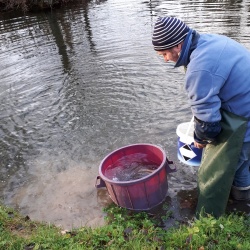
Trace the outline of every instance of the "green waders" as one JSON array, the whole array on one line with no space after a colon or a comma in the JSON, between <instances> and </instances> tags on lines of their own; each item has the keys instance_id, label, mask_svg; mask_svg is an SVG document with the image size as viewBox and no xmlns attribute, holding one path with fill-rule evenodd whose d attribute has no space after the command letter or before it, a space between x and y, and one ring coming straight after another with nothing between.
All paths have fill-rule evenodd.
<instances>
[{"instance_id":1,"label":"green waders","mask_svg":"<svg viewBox=\"0 0 250 250\"><path fill-rule=\"evenodd\" d=\"M236 168L239 158L247 125L247 119L235 115L225 110L221 110L222 119L221 122L222 130L218 137L217 142L207 145L203 153L201 164L198 173L198 202L196 210L196 214L198 217L202 214L207 213L217 217L221 216L225 211L230 193L231 188L236 170Z\"/></svg>"}]
</instances>

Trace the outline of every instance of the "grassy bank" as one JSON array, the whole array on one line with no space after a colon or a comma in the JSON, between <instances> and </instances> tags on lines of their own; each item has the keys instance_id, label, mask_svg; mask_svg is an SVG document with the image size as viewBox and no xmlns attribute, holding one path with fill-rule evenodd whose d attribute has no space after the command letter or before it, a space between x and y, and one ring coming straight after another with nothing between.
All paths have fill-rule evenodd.
<instances>
[{"instance_id":1,"label":"grassy bank","mask_svg":"<svg viewBox=\"0 0 250 250\"><path fill-rule=\"evenodd\" d=\"M250 220L248 216L232 214L228 216L222 217L217 220L212 217L203 217L199 220L192 221L189 225L183 225L167 230L157 226L159 222L154 218L149 216L145 213L133 213L125 209L113 205L106 209L106 226L93 229L85 227L71 230L66 232L59 228L48 224L31 221L27 216L23 217L13 210L0 205L0 249L10 250L53 249L77 250L78 249L112 249L143 250L184 249L196 249L200 250L207 249L241 249L243 250L250 249Z\"/></svg>"},{"instance_id":2,"label":"grassy bank","mask_svg":"<svg viewBox=\"0 0 250 250\"><path fill-rule=\"evenodd\" d=\"M64 4L71 2L77 2L73 0L0 0L0 11L13 11L20 10L24 12L35 10L42 10L50 8L57 7Z\"/></svg>"}]
</instances>

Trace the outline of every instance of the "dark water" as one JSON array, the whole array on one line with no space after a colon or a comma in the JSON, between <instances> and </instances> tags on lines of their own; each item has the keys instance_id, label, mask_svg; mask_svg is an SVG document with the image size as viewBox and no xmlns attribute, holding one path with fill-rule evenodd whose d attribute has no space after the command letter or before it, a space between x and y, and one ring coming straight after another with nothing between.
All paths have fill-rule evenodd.
<instances>
[{"instance_id":1,"label":"dark water","mask_svg":"<svg viewBox=\"0 0 250 250\"><path fill-rule=\"evenodd\" d=\"M151 36L154 22L159 15L175 15L200 32L210 32L228 35L240 42L250 49L250 1L179 1L98 0L84 1L74 6L47 12L21 15L9 14L1 14L0 19L0 192L2 201L34 219L48 221L67 228L85 225L100 225L103 221L102 207L111 201L105 190L96 190L95 183L100 162L107 154L120 147L135 143L151 143L161 146L166 152L169 159L174 161L178 171L169 176L169 200L177 217L187 217L196 184L196 175L197 169L185 166L177 160L177 144L176 125L191 120L191 113L183 85L184 74L181 69L173 69L173 65L164 63L153 50L151 43ZM244 204L248 210L250 204Z\"/></svg>"}]
</instances>

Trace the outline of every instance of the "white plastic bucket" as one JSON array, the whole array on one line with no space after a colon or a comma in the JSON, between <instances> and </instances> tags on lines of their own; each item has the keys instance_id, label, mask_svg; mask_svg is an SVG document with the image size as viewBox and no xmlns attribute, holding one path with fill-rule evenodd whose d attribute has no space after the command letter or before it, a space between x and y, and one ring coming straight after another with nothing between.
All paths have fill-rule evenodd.
<instances>
[{"instance_id":1,"label":"white plastic bucket","mask_svg":"<svg viewBox=\"0 0 250 250\"><path fill-rule=\"evenodd\" d=\"M178 149L177 156L180 161L187 165L194 166L199 166L201 162L202 154L203 149L199 149L195 147L194 146L194 141L193 136L194 130L194 126L193 117L192 120L189 122L182 123L177 126L176 132L178 136Z\"/></svg>"}]
</instances>

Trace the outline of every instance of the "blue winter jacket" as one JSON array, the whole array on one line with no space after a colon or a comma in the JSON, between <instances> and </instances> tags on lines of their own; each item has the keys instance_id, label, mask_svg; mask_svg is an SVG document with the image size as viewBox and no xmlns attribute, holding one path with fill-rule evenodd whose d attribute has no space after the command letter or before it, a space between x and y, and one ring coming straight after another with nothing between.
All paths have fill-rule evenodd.
<instances>
[{"instance_id":1,"label":"blue winter jacket","mask_svg":"<svg viewBox=\"0 0 250 250\"><path fill-rule=\"evenodd\" d=\"M241 44L225 36L212 34L198 34L194 29L190 31L185 39L181 53L175 67L182 66L186 66L186 81L185 86L191 105L192 112L195 117L195 140L201 143L206 143L214 140L221 130L220 123L221 118L220 109L225 109L237 115L245 117L249 119L248 126L244 141L250 143L250 52Z\"/></svg>"}]
</instances>

